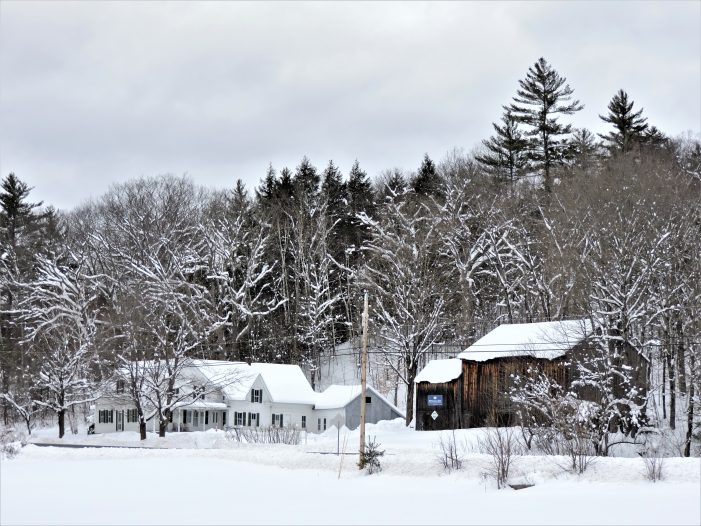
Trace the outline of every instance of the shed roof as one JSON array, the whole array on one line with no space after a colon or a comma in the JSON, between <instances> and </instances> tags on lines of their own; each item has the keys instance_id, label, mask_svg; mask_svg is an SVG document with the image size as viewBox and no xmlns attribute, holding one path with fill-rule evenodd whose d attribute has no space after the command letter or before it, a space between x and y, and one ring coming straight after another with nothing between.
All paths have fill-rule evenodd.
<instances>
[{"instance_id":1,"label":"shed roof","mask_svg":"<svg viewBox=\"0 0 701 526\"><path fill-rule=\"evenodd\" d=\"M550 360L563 356L576 345L588 337L592 332L591 322L587 319L519 324L502 324L478 340L458 355L460 359L476 361L480 362L498 358L518 356L526 356Z\"/></svg>"},{"instance_id":2,"label":"shed roof","mask_svg":"<svg viewBox=\"0 0 701 526\"><path fill-rule=\"evenodd\" d=\"M323 393L316 393L316 398L315 409L334 409L346 407L350 403L361 395L361 384L356 385L331 385ZM371 386L367 384L366 392L372 394L381 400L400 416L405 416L397 407L390 403L387 399Z\"/></svg>"},{"instance_id":3,"label":"shed roof","mask_svg":"<svg viewBox=\"0 0 701 526\"><path fill-rule=\"evenodd\" d=\"M451 358L449 359L444 359L430 360L426 366L418 373L415 379L415 383L423 382L436 383L444 383L449 382L459 377L462 373L462 361L457 358Z\"/></svg>"}]
</instances>

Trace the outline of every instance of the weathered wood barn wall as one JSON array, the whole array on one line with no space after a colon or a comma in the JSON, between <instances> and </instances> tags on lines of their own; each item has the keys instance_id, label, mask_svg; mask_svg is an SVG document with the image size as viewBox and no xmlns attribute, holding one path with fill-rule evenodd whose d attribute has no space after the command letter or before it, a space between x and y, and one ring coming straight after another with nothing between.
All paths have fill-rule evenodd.
<instances>
[{"instance_id":1,"label":"weathered wood barn wall","mask_svg":"<svg viewBox=\"0 0 701 526\"><path fill-rule=\"evenodd\" d=\"M495 418L498 424L505 425L513 421L514 409L508 394L513 384L512 375L527 376L529 368L537 367L564 386L570 382L570 373L565 363L565 358L560 358L552 361L518 357L505 357L482 362L462 360L462 371L459 377L444 383L419 382L416 386L416 430L434 430L468 428L485 426L491 418ZM438 407L429 405L428 397L443 394L444 406ZM434 410L438 415L434 420L432 416Z\"/></svg>"},{"instance_id":2,"label":"weathered wood barn wall","mask_svg":"<svg viewBox=\"0 0 701 526\"><path fill-rule=\"evenodd\" d=\"M559 346L557 356L551 352L535 352L535 356L527 356L517 350L524 342L514 342L514 355L510 355L508 346L496 352L490 351L488 360L476 353L477 360L466 359L467 352L461 353L461 370L450 379L442 382L422 381L422 373L417 376L416 389L416 430L433 430L454 429L485 426L493 421L498 425L508 425L515 421L516 409L510 398L509 393L514 384L514 376L529 376L529 370L539 370L562 386L572 389L584 400L595 400L601 395L592 388L572 387L572 383L577 377L576 369L571 365L573 359L592 352L587 337L581 336L578 341L572 340L566 345L556 342ZM645 395L648 361L632 347L626 347L619 355L634 371L634 381L639 388L641 401ZM427 367L438 368L440 360L433 360ZM436 396L442 396L442 406L435 405ZM623 393L622 386L614 388L614 392ZM532 326L523 332L532 334ZM435 403L429 403L429 396ZM423 376L430 379L431 374Z\"/></svg>"}]
</instances>

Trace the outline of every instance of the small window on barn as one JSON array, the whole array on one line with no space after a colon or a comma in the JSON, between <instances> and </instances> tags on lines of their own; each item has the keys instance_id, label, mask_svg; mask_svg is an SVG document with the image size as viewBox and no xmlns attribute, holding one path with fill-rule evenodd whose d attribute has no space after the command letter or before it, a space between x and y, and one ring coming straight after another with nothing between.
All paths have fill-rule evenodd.
<instances>
[{"instance_id":1,"label":"small window on barn","mask_svg":"<svg viewBox=\"0 0 701 526\"><path fill-rule=\"evenodd\" d=\"M125 381L120 379L116 381L116 392L119 393L124 393L125 386L124 382Z\"/></svg>"},{"instance_id":2,"label":"small window on barn","mask_svg":"<svg viewBox=\"0 0 701 526\"><path fill-rule=\"evenodd\" d=\"M366 396L365 402L367 403L365 404L369 404L373 401L372 400L371 396Z\"/></svg>"}]
</instances>

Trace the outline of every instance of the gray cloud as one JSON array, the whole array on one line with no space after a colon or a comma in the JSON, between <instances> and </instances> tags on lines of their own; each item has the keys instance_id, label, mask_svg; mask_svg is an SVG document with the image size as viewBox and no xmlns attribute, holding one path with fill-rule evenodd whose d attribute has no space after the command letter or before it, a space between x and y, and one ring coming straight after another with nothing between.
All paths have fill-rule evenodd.
<instances>
[{"instance_id":1,"label":"gray cloud","mask_svg":"<svg viewBox=\"0 0 701 526\"><path fill-rule=\"evenodd\" d=\"M372 176L392 165L415 169L425 151L438 160L453 147L471 148L491 133L491 125L516 90L517 82L539 56L545 56L567 79L586 108L572 122L602 132L598 117L616 90L624 87L653 123L670 134L701 130L701 6L697 2L391 3L116 3L4 2L0 14L0 169L4 175L12 170L35 187L35 196L65 209L105 191L110 183L158 173L190 173L197 182L216 187L231 186L236 177L255 187L270 161L278 168L296 165L305 154L320 168L333 158L346 172L355 157Z\"/></svg>"}]
</instances>

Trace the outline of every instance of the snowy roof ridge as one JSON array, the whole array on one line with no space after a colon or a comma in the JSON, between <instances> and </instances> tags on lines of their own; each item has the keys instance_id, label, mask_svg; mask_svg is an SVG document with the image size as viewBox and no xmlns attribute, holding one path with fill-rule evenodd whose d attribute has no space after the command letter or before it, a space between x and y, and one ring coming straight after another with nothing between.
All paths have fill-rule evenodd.
<instances>
[{"instance_id":1,"label":"snowy roof ridge","mask_svg":"<svg viewBox=\"0 0 701 526\"><path fill-rule=\"evenodd\" d=\"M290 364L279 364L256 362L251 365L252 370L257 371L260 375L270 394L273 402L284 403L314 404L316 400L316 394L299 366Z\"/></svg>"},{"instance_id":2,"label":"snowy roof ridge","mask_svg":"<svg viewBox=\"0 0 701 526\"><path fill-rule=\"evenodd\" d=\"M437 383L444 383L449 382L459 377L462 373L462 361L458 358L449 358L447 359L438 359L430 360L427 364L417 375L414 381L416 383L422 382Z\"/></svg>"},{"instance_id":3,"label":"snowy roof ridge","mask_svg":"<svg viewBox=\"0 0 701 526\"><path fill-rule=\"evenodd\" d=\"M461 359L481 362L502 357L525 356L550 360L563 356L576 345L592 334L592 325L590 320L585 319L513 324L502 324L484 336L456 356Z\"/></svg>"},{"instance_id":4,"label":"snowy roof ridge","mask_svg":"<svg viewBox=\"0 0 701 526\"><path fill-rule=\"evenodd\" d=\"M322 393L316 393L315 409L335 409L344 407L349 403L361 395L362 389L361 384L349 385L341 385L335 384L328 387ZM399 415L406 416L395 405L391 403L380 393L375 388L368 384L366 387L366 392L371 392L380 399Z\"/></svg>"},{"instance_id":5,"label":"snowy roof ridge","mask_svg":"<svg viewBox=\"0 0 701 526\"><path fill-rule=\"evenodd\" d=\"M198 371L210 382L221 385L221 389L228 399L238 401L245 400L256 380L260 377L270 395L273 402L280 403L292 403L313 404L315 400L315 394L300 367L296 365L255 362L250 365L244 362L232 362L221 360L193 360L190 367Z\"/></svg>"}]
</instances>

